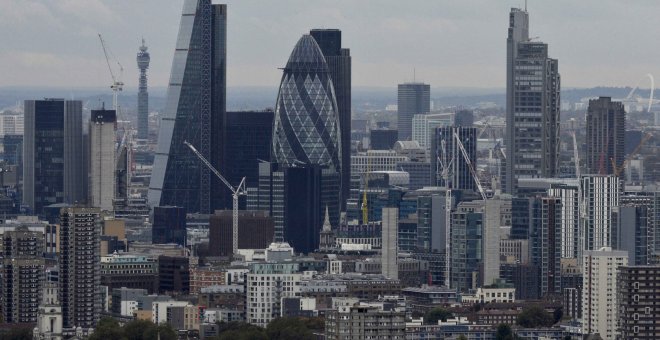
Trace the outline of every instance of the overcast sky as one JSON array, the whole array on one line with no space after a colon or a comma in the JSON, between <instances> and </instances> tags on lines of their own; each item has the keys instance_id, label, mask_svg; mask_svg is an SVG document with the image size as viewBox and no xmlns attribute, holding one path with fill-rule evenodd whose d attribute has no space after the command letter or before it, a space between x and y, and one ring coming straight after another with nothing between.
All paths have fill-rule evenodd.
<instances>
[{"instance_id":1,"label":"overcast sky","mask_svg":"<svg viewBox=\"0 0 660 340\"><path fill-rule=\"evenodd\" d=\"M414 68L418 79L437 87L461 87L504 88L506 41L509 8L524 6L524 0L446 0L442 1L386 0L357 1L343 0L312 1L308 0L286 1L239 0L228 2L228 86L277 86L281 76L280 67L284 65L297 39L311 28L338 28L342 30L344 47L350 48L353 59L353 86L393 87L400 82L411 80ZM168 80L183 0L0 0L0 86L102 87L111 83L97 34L101 33L125 69L123 79L127 87L136 87L138 76L135 56L143 35L151 52L150 85L165 86ZM530 34L549 44L550 56L558 59L563 87L633 86L648 73L660 76L660 24L660 1L587 0L553 1L530 0L528 6L530 14Z\"/></svg>"}]
</instances>

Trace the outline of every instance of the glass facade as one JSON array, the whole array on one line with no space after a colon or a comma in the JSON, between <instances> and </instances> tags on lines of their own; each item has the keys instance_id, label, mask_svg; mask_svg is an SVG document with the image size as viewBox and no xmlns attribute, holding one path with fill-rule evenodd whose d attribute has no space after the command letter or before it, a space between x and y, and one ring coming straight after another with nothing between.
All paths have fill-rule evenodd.
<instances>
[{"instance_id":1,"label":"glass facade","mask_svg":"<svg viewBox=\"0 0 660 340\"><path fill-rule=\"evenodd\" d=\"M220 171L224 152L225 89L226 47L226 5L212 5L210 0L187 0L184 5L173 62L165 109L160 128L159 137L149 192L149 201L152 206L167 205L184 207L188 212L210 213L216 208L223 205L224 186L210 174L210 170L205 166L200 161L183 142L188 141Z\"/></svg>"},{"instance_id":2,"label":"glass facade","mask_svg":"<svg viewBox=\"0 0 660 340\"><path fill-rule=\"evenodd\" d=\"M316 41L310 35L303 35L295 46L284 70L276 105L273 135L273 159L282 165L293 166L304 164L326 165L341 173L339 123L334 88L325 59Z\"/></svg>"},{"instance_id":3,"label":"glass facade","mask_svg":"<svg viewBox=\"0 0 660 340\"><path fill-rule=\"evenodd\" d=\"M454 132L458 135L475 170L476 166L477 133L476 128L466 127L440 127L435 129L432 140L431 155L432 160L431 165L431 171L435 179L436 185L443 187L447 185L442 175L442 164L450 164L449 175L449 187L453 189L477 190L476 183L469 169L469 167L454 137ZM444 140L444 146L441 144Z\"/></svg>"}]
</instances>

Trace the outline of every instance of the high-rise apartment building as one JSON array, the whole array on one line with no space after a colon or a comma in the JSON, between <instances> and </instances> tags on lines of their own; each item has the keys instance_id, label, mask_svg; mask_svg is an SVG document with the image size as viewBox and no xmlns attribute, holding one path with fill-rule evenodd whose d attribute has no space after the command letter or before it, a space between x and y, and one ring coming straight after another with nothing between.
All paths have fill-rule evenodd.
<instances>
[{"instance_id":1,"label":"high-rise apartment building","mask_svg":"<svg viewBox=\"0 0 660 340\"><path fill-rule=\"evenodd\" d=\"M44 234L43 232L29 230L27 226L21 226L12 231L6 231L2 236L3 247L2 272L2 283L0 287L2 294L2 309L3 323L37 323L39 302L41 301L43 285L45 281Z\"/></svg>"},{"instance_id":2,"label":"high-rise apartment building","mask_svg":"<svg viewBox=\"0 0 660 340\"><path fill-rule=\"evenodd\" d=\"M586 116L586 167L587 173L592 174L610 175L615 173L612 163L613 160L619 168L624 161L625 149L625 109L622 102L611 101L611 97L600 97L596 99L589 100L589 104Z\"/></svg>"},{"instance_id":3,"label":"high-rise apartment building","mask_svg":"<svg viewBox=\"0 0 660 340\"><path fill-rule=\"evenodd\" d=\"M211 0L185 0L173 59L172 70L168 87L168 96L160 125L157 150L155 155L149 191L149 202L151 206L163 206L167 205L184 207L187 212L211 213L215 209L231 203L223 202L227 189L183 142L188 141L215 167L222 172L227 165L224 159L226 144L226 39L227 7L223 4L213 5Z\"/></svg>"},{"instance_id":4,"label":"high-rise apartment building","mask_svg":"<svg viewBox=\"0 0 660 340\"><path fill-rule=\"evenodd\" d=\"M431 152L431 171L434 179L437 186L448 186L453 190L460 189L477 191L477 186L468 164L456 140L455 135L460 139L474 169L476 169L477 153L477 133L476 128L468 127L458 127L451 126L447 127L440 127L435 130L433 134ZM448 177L449 183L445 183L443 172L444 165L448 167Z\"/></svg>"},{"instance_id":5,"label":"high-rise apartment building","mask_svg":"<svg viewBox=\"0 0 660 340\"><path fill-rule=\"evenodd\" d=\"M387 207L382 209L382 237L381 260L381 268L383 276L392 279L399 279L398 266L398 228L399 222L398 218L399 210L398 208Z\"/></svg>"},{"instance_id":6,"label":"high-rise apartment building","mask_svg":"<svg viewBox=\"0 0 660 340\"><path fill-rule=\"evenodd\" d=\"M90 191L89 196L91 205L107 211L113 210L113 199L115 198L116 180L115 174L116 158L115 142L116 140L116 125L117 119L115 110L103 110L91 110L91 114L89 126L89 149L90 153L89 157L90 181L89 185Z\"/></svg>"},{"instance_id":7,"label":"high-rise apartment building","mask_svg":"<svg viewBox=\"0 0 660 340\"><path fill-rule=\"evenodd\" d=\"M560 236L561 258L581 258L582 246L580 239L580 230L579 225L580 221L578 185L552 184L547 193L548 197L558 198L561 202L561 231Z\"/></svg>"},{"instance_id":8,"label":"high-rise apartment building","mask_svg":"<svg viewBox=\"0 0 660 340\"><path fill-rule=\"evenodd\" d=\"M580 201L582 205L581 222L582 235L580 236L583 250L596 250L602 247L616 247L617 243L616 236L618 232L614 229L616 226L616 217L614 213L615 208L619 205L619 197L620 193L619 188L620 182L616 176L585 175L580 179L581 193Z\"/></svg>"},{"instance_id":9,"label":"high-rise apartment building","mask_svg":"<svg viewBox=\"0 0 660 340\"><path fill-rule=\"evenodd\" d=\"M149 67L150 59L150 55L147 51L148 47L144 44L146 40L142 39L142 44L139 48L136 59L138 67L140 71L139 81L138 104L137 116L138 118L138 139L148 139L149 132L148 119L148 99L147 76L147 70Z\"/></svg>"},{"instance_id":10,"label":"high-rise apartment building","mask_svg":"<svg viewBox=\"0 0 660 340\"><path fill-rule=\"evenodd\" d=\"M456 209L452 214L451 227L451 233L450 280L450 288L463 292L467 292L472 289L476 289L480 284L480 278L479 274L484 255L482 252L484 213L484 201L460 202Z\"/></svg>"},{"instance_id":11,"label":"high-rise apartment building","mask_svg":"<svg viewBox=\"0 0 660 340\"><path fill-rule=\"evenodd\" d=\"M597 250L587 250L584 254L582 267L583 281L582 304L582 325L584 334L593 334L597 333L605 340L615 340L618 334L617 327L619 320L617 304L617 271L620 267L628 265L627 252L614 250L608 247L604 247Z\"/></svg>"},{"instance_id":12,"label":"high-rise apartment building","mask_svg":"<svg viewBox=\"0 0 660 340\"><path fill-rule=\"evenodd\" d=\"M427 114L430 110L430 86L431 85L417 82L398 84L398 139L402 141L412 140L412 121L415 114Z\"/></svg>"},{"instance_id":13,"label":"high-rise apartment building","mask_svg":"<svg viewBox=\"0 0 660 340\"><path fill-rule=\"evenodd\" d=\"M559 146L560 103L560 76L558 72L558 60L548 58L548 45L531 39L529 35L529 19L527 10L512 8L510 13L507 43L507 68L506 127L506 169L502 187L506 193L516 193L517 178L554 177L557 171Z\"/></svg>"},{"instance_id":14,"label":"high-rise apartment building","mask_svg":"<svg viewBox=\"0 0 660 340\"><path fill-rule=\"evenodd\" d=\"M350 190L351 132L351 114L352 110L351 101L352 75L350 49L346 48L342 48L341 39L341 31L337 29L311 29L310 34L317 42L325 58L333 84L337 105L337 111L339 119L341 158L342 169L341 170L341 210L345 212L346 206L346 201L349 197Z\"/></svg>"},{"instance_id":15,"label":"high-rise apartment building","mask_svg":"<svg viewBox=\"0 0 660 340\"><path fill-rule=\"evenodd\" d=\"M294 297L300 295L302 273L299 272L299 264L294 262L278 263L254 263L250 265L250 271L246 276L246 303L245 310L246 318L248 323L264 327L271 321L280 316L281 310L281 302L283 297Z\"/></svg>"},{"instance_id":16,"label":"high-rise apartment building","mask_svg":"<svg viewBox=\"0 0 660 340\"><path fill-rule=\"evenodd\" d=\"M618 268L616 293L617 291L617 309L619 321L618 326L619 333L622 339L633 339L646 340L657 339L660 328L660 287L660 265L652 266L623 266Z\"/></svg>"},{"instance_id":17,"label":"high-rise apartment building","mask_svg":"<svg viewBox=\"0 0 660 340\"><path fill-rule=\"evenodd\" d=\"M651 212L648 206L644 205L622 204L618 207L617 217L617 249L627 251L630 265L645 265L650 264L653 254L653 246L654 236L650 221Z\"/></svg>"},{"instance_id":18,"label":"high-rise apartment building","mask_svg":"<svg viewBox=\"0 0 660 340\"><path fill-rule=\"evenodd\" d=\"M529 238L530 260L532 265L538 267L540 275L539 280L540 285L539 290L540 296L555 295L561 294L561 241L562 219L562 202L560 198L544 197L530 198L530 240Z\"/></svg>"},{"instance_id":19,"label":"high-rise apartment building","mask_svg":"<svg viewBox=\"0 0 660 340\"><path fill-rule=\"evenodd\" d=\"M99 288L101 279L100 272L100 237L101 231L100 210L96 208L71 207L61 209L60 220L61 227L60 232L59 277L59 297L62 305L63 327L68 329L78 327L85 329L94 328L99 319L102 307L102 300Z\"/></svg>"},{"instance_id":20,"label":"high-rise apartment building","mask_svg":"<svg viewBox=\"0 0 660 340\"><path fill-rule=\"evenodd\" d=\"M28 206L35 214L41 214L44 207L52 204L84 202L87 196L86 187L87 175L84 171L85 156L83 151L82 102L78 100L50 99L42 100L26 100L24 104L25 110L25 128L23 144L23 158L24 162L23 171L23 203Z\"/></svg>"}]
</instances>

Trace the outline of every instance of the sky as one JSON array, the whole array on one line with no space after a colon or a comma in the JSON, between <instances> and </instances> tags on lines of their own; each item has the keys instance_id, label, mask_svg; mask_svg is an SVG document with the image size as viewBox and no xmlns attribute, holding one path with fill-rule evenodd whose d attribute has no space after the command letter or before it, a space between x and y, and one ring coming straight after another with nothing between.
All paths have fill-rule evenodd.
<instances>
[{"instance_id":1,"label":"sky","mask_svg":"<svg viewBox=\"0 0 660 340\"><path fill-rule=\"evenodd\" d=\"M395 0L272 0L237 0L222 2L228 4L228 86L278 86L281 72L296 41L311 28L338 28L342 30L343 46L351 49L354 86L394 87L398 83L415 79L439 87L504 88L505 84L506 39L510 7L524 7L524 0ZM114 56L124 67L122 79L128 89L137 87L138 73L135 59L142 36L147 41L152 62L148 73L150 86L167 86L183 0L0 0L0 86L79 88L109 86L111 80L97 34L102 34ZM530 34L549 44L550 57L558 58L563 87L632 86L639 82L641 87L649 87L645 74L660 75L660 26L656 23L660 15L660 1L648 0L625 1L617 0L529 0Z\"/></svg>"}]
</instances>

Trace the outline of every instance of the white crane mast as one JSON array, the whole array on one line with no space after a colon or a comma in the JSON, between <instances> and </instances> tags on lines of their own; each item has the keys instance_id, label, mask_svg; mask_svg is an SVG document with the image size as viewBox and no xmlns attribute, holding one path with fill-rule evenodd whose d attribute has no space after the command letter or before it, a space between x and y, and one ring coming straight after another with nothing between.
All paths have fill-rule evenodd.
<instances>
[{"instance_id":1,"label":"white crane mast","mask_svg":"<svg viewBox=\"0 0 660 340\"><path fill-rule=\"evenodd\" d=\"M453 156L451 160L447 160L446 145L444 138L441 142L441 146L442 158L437 156L437 161L439 162L441 169L441 175L445 183L446 192L445 193L445 245L445 264L444 285L449 288L450 286L450 277L451 255L451 245L450 241L451 233L451 218L452 196L451 189L449 183L449 175L453 160Z\"/></svg>"},{"instance_id":2,"label":"white crane mast","mask_svg":"<svg viewBox=\"0 0 660 340\"><path fill-rule=\"evenodd\" d=\"M212 171L232 193L233 202L232 223L232 250L235 256L238 252L238 202L239 196L246 194L245 181L245 177L243 177L239 185L235 188L231 185L211 163L191 144L184 140L184 144L189 147L194 154L202 161L204 165Z\"/></svg>"}]
</instances>

